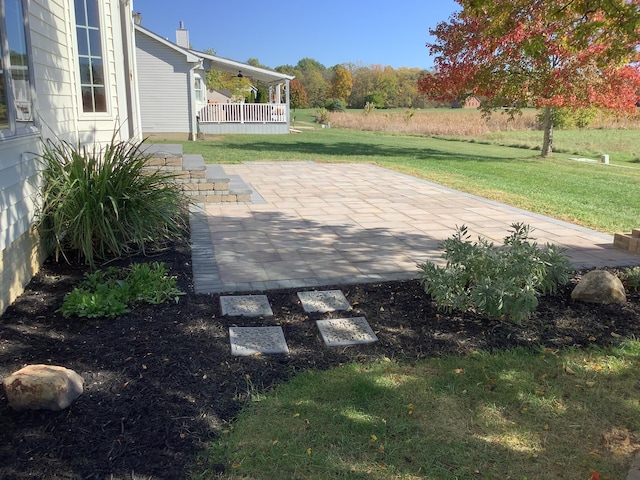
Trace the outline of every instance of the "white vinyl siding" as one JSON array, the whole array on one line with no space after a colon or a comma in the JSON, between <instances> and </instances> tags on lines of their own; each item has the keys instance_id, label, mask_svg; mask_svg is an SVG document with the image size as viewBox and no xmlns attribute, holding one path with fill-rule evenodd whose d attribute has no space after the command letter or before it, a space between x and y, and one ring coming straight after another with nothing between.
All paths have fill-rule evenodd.
<instances>
[{"instance_id":1,"label":"white vinyl siding","mask_svg":"<svg viewBox=\"0 0 640 480\"><path fill-rule=\"evenodd\" d=\"M184 55L166 46L143 34L136 32L137 63L138 81L142 130L145 134L157 132L168 133L189 133L191 119L189 92L191 81L190 75L192 64L186 63Z\"/></svg>"}]
</instances>

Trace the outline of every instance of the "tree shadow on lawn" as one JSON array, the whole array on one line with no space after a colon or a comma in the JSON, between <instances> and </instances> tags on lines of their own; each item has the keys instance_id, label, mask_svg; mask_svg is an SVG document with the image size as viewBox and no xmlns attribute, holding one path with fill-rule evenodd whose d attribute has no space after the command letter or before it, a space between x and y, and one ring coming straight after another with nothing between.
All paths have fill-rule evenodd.
<instances>
[{"instance_id":1,"label":"tree shadow on lawn","mask_svg":"<svg viewBox=\"0 0 640 480\"><path fill-rule=\"evenodd\" d=\"M479 152L469 153L463 153L459 151L450 151L427 148L399 146L390 146L385 144L348 142L321 143L296 141L292 143L253 142L238 144L226 144L225 149L261 153L274 151L294 154L328 156L346 159L354 157L382 157L393 158L398 157L422 160L446 160L488 162L507 162L515 159L522 160L534 156L530 151L523 151L519 149L507 149L503 147L505 153L501 155L482 153L483 147L475 147ZM470 150L474 148L465 144L460 150ZM211 148L220 148L212 144Z\"/></svg>"}]
</instances>

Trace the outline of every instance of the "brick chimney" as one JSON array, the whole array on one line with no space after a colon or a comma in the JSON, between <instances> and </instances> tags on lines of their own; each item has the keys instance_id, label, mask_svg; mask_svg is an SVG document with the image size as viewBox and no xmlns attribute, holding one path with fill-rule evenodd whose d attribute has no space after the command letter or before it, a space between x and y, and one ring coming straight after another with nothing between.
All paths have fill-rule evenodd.
<instances>
[{"instance_id":1,"label":"brick chimney","mask_svg":"<svg viewBox=\"0 0 640 480\"><path fill-rule=\"evenodd\" d=\"M179 23L179 29L176 30L176 44L181 47L189 49L190 48L189 35L188 30L184 28L184 24L182 20Z\"/></svg>"}]
</instances>

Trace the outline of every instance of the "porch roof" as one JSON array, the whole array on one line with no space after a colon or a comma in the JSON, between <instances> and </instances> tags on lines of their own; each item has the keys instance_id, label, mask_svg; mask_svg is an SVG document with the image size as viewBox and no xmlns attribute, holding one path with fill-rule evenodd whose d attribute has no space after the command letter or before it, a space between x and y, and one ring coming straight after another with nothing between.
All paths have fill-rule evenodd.
<instances>
[{"instance_id":1,"label":"porch roof","mask_svg":"<svg viewBox=\"0 0 640 480\"><path fill-rule=\"evenodd\" d=\"M267 69L253 66L249 64L193 50L189 50L194 54L204 59L210 66L210 68L234 74L241 74L246 77L268 84L277 84L285 82L287 80L291 80L295 77Z\"/></svg>"}]
</instances>

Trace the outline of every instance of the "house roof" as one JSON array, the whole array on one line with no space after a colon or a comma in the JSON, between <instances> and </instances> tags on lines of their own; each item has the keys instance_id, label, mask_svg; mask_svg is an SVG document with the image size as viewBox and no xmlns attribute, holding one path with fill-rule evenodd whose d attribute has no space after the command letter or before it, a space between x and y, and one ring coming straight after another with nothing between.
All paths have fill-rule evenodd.
<instances>
[{"instance_id":1,"label":"house roof","mask_svg":"<svg viewBox=\"0 0 640 480\"><path fill-rule=\"evenodd\" d=\"M187 62L190 63L198 63L202 62L202 58L197 56L188 49L181 47L165 38L135 23L135 30L147 36L184 55Z\"/></svg>"},{"instance_id":2,"label":"house roof","mask_svg":"<svg viewBox=\"0 0 640 480\"><path fill-rule=\"evenodd\" d=\"M241 74L245 77L269 84L278 84L287 80L291 80L295 77L268 69L254 66L241 62L194 50L184 48L168 40L141 26L136 24L134 29L158 41L180 53L184 54L187 62L194 63L202 62L206 69L214 69L234 74Z\"/></svg>"}]
</instances>

